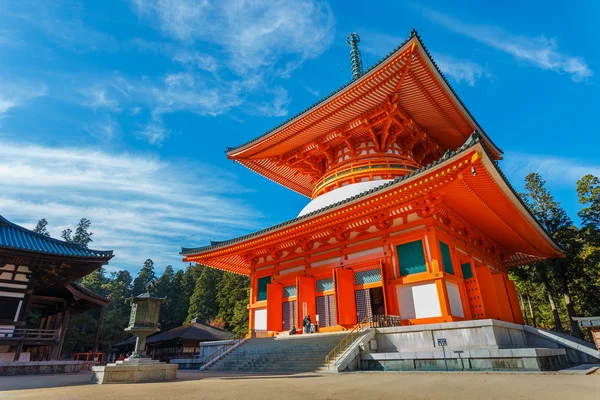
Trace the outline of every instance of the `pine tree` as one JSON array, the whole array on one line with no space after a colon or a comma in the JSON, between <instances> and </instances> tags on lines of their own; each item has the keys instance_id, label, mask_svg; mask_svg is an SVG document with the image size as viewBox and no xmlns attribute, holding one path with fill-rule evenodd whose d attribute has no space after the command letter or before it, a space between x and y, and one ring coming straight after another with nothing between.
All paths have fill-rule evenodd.
<instances>
[{"instance_id":1,"label":"pine tree","mask_svg":"<svg viewBox=\"0 0 600 400\"><path fill-rule=\"evenodd\" d=\"M75 231L75 235L73 237L73 242L77 243L86 248L88 247L89 243L93 242L92 237L93 233L88 231L91 225L91 221L83 217L79 222L77 227Z\"/></svg>"},{"instance_id":2,"label":"pine tree","mask_svg":"<svg viewBox=\"0 0 600 400\"><path fill-rule=\"evenodd\" d=\"M44 236L50 237L50 233L47 229L47 225L48 225L47 221L44 217L38 221L38 222L33 230L33 232L35 232Z\"/></svg>"},{"instance_id":3,"label":"pine tree","mask_svg":"<svg viewBox=\"0 0 600 400\"><path fill-rule=\"evenodd\" d=\"M582 222L582 227L585 231L585 240L597 246L600 246L600 179L588 173L577 182L577 191L579 203L585 206L578 213L579 216Z\"/></svg>"},{"instance_id":4,"label":"pine tree","mask_svg":"<svg viewBox=\"0 0 600 400\"><path fill-rule=\"evenodd\" d=\"M147 259L144 264L137 276L133 282L132 295L137 296L145 292L148 284L151 283L154 285L156 281L156 277L154 269L154 263L151 259Z\"/></svg>"},{"instance_id":5,"label":"pine tree","mask_svg":"<svg viewBox=\"0 0 600 400\"><path fill-rule=\"evenodd\" d=\"M569 282L576 266L575 260L578 249L576 238L578 229L574 227L571 219L545 186L545 182L538 173L530 173L526 178L525 188L527 192L521 197L527 202L529 207L548 234L558 243L567 248L567 258L545 260L535 265L535 276L545 289L555 322L555 328L559 331L563 330L553 291L557 291L563 294L568 314L571 330L575 336L581 337L578 325L573 319L576 315L570 292Z\"/></svg>"},{"instance_id":6,"label":"pine tree","mask_svg":"<svg viewBox=\"0 0 600 400\"><path fill-rule=\"evenodd\" d=\"M65 241L79 244L83 247L88 248L89 243L93 242L92 237L93 233L89 231L91 225L91 221L85 218L81 218L75 231L75 235L72 237L73 231L69 228L62 231L61 236Z\"/></svg>"},{"instance_id":7,"label":"pine tree","mask_svg":"<svg viewBox=\"0 0 600 400\"><path fill-rule=\"evenodd\" d=\"M173 295L169 302L174 306L171 312L173 315L173 323L174 327L180 326L186 321L189 305L189 301L191 294L187 296L184 279L184 271L180 270L175 273L173 281Z\"/></svg>"},{"instance_id":8,"label":"pine tree","mask_svg":"<svg viewBox=\"0 0 600 400\"><path fill-rule=\"evenodd\" d=\"M219 306L217 300L218 286L223 274L221 271L211 268L203 268L200 277L197 279L193 294L192 294L189 307L187 321L197 318L203 322L208 322L214 318L219 313Z\"/></svg>"},{"instance_id":9,"label":"pine tree","mask_svg":"<svg viewBox=\"0 0 600 400\"><path fill-rule=\"evenodd\" d=\"M249 301L249 280L247 277L227 272L224 273L218 286L217 299L219 310L218 317L222 318L225 322L225 328L233 331L238 335L240 332L247 333L248 311L246 307ZM238 308L238 303L244 306Z\"/></svg>"},{"instance_id":10,"label":"pine tree","mask_svg":"<svg viewBox=\"0 0 600 400\"><path fill-rule=\"evenodd\" d=\"M175 295L176 289L174 280L175 274L172 266L168 265L165 269L164 273L157 279L154 291L156 295L167 299L167 302L162 304L159 319L162 331L166 331L177 327L175 319L176 316L174 312L177 305L175 303Z\"/></svg>"}]
</instances>

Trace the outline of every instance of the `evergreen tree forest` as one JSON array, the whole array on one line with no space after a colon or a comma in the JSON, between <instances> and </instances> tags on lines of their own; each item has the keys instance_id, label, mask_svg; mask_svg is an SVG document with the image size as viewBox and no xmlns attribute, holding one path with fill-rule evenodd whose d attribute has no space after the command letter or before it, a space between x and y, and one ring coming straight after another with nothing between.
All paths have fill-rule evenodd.
<instances>
[{"instance_id":1,"label":"evergreen tree forest","mask_svg":"<svg viewBox=\"0 0 600 400\"><path fill-rule=\"evenodd\" d=\"M161 331L167 331L195 319L223 329L233 331L238 336L244 336L248 329L248 311L249 281L247 277L190 264L186 269L176 271L171 265L167 265L161 275L157 276L153 259L146 259L135 278L127 271L108 272L102 268L76 282L86 289L112 300L110 305L105 309L98 351L110 352L111 346L131 336L124 330L129 321L130 306L125 299L144 293L148 284L153 284L153 294L169 299L162 306L159 320ZM93 348L100 310L95 310L73 316L62 351L66 355L77 352L89 351ZM61 237L66 241L76 243L86 247L92 242L91 221L84 218L78 223L74 235L71 229L62 230ZM35 227L34 232L49 236L48 222L42 218ZM39 316L33 313L28 319L28 324L32 327L37 327Z\"/></svg>"},{"instance_id":2,"label":"evergreen tree forest","mask_svg":"<svg viewBox=\"0 0 600 400\"><path fill-rule=\"evenodd\" d=\"M541 328L562 331L589 340L589 332L581 332L571 317L600 315L600 179L589 174L577 181L576 192L580 205L576 223L555 199L540 174L532 173L525 178L525 192L518 194L546 231L565 250L565 258L547 260L511 270L510 274L516 285L526 323ZM124 299L143 293L148 283L153 283L155 294L169 299L161 308L160 325L162 331L170 330L194 319L234 332L239 337L244 336L248 328L248 314L249 278L191 264L184 270L176 270L168 264L160 276L156 275L154 262L147 258L135 278L128 271L109 272L102 268L77 282L85 288L112 300L104 315L99 350L110 351L110 347L129 336L123 330L128 323L130 308ZM92 349L100 310L78 315L72 319L72 325L64 345L64 354ZM91 222L83 217L74 232L68 229L62 232L63 239L86 246L92 242ZM36 227L37 232L48 236L47 221L42 218Z\"/></svg>"}]
</instances>

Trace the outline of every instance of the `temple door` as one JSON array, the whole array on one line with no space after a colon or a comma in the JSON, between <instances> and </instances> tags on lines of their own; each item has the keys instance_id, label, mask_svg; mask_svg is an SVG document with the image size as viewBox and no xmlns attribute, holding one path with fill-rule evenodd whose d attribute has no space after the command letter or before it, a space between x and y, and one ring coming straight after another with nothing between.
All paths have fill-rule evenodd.
<instances>
[{"instance_id":1,"label":"temple door","mask_svg":"<svg viewBox=\"0 0 600 400\"><path fill-rule=\"evenodd\" d=\"M297 296L298 318L299 327L302 327L302 319L308 314L311 318L312 323L316 323L315 317L317 312L316 307L316 283L314 277L297 277Z\"/></svg>"},{"instance_id":2,"label":"temple door","mask_svg":"<svg viewBox=\"0 0 600 400\"><path fill-rule=\"evenodd\" d=\"M280 283L267 284L267 330L278 332L282 331L283 311L282 307L283 305L283 287Z\"/></svg>"},{"instance_id":3,"label":"temple door","mask_svg":"<svg viewBox=\"0 0 600 400\"><path fill-rule=\"evenodd\" d=\"M338 312L338 323L342 325L356 325L357 321L355 295L355 291L354 272L349 269L335 269L336 279L336 296Z\"/></svg>"}]
</instances>

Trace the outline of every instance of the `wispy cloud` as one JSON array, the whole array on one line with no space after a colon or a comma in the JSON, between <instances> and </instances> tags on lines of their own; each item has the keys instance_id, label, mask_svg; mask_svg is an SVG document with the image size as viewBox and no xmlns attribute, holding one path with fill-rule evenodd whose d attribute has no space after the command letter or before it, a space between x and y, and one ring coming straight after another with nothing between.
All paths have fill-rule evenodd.
<instances>
[{"instance_id":1,"label":"wispy cloud","mask_svg":"<svg viewBox=\"0 0 600 400\"><path fill-rule=\"evenodd\" d=\"M444 74L449 78L458 84L465 83L469 86L474 86L480 79L484 77L491 80L494 77L488 69L473 61L435 52L432 56ZM391 49L395 48L407 38L375 32L366 31L360 36L364 39L361 42L361 48L365 53L372 54L378 57L384 57Z\"/></svg>"},{"instance_id":2,"label":"wispy cloud","mask_svg":"<svg viewBox=\"0 0 600 400\"><path fill-rule=\"evenodd\" d=\"M85 129L89 134L105 144L111 142L119 129L119 125L110 115L106 115L103 120L94 124L87 125Z\"/></svg>"},{"instance_id":3,"label":"wispy cloud","mask_svg":"<svg viewBox=\"0 0 600 400\"><path fill-rule=\"evenodd\" d=\"M76 1L55 2L31 0L20 0L5 8L0 7L0 15L5 15L28 25L30 29L37 29L44 33L45 37L53 42L58 46L75 52L82 53L102 50L107 51L117 51L120 47L113 36L97 30L84 23L85 14L83 5ZM69 17L64 17L65 13Z\"/></svg>"},{"instance_id":4,"label":"wispy cloud","mask_svg":"<svg viewBox=\"0 0 600 400\"><path fill-rule=\"evenodd\" d=\"M20 82L0 81L0 118L4 112L5 113L14 108L21 106L28 101L38 97L45 96L48 89L46 85L39 83L35 84L30 82Z\"/></svg>"},{"instance_id":5,"label":"wispy cloud","mask_svg":"<svg viewBox=\"0 0 600 400\"><path fill-rule=\"evenodd\" d=\"M486 25L479 25L463 22L449 16L426 8L423 13L431 20L455 32L481 42L491 47L511 55L516 59L545 70L550 70L562 74L568 74L574 82L584 81L594 74L582 57L567 55L559 50L557 38L550 38L543 35L535 37L515 34L498 27Z\"/></svg>"},{"instance_id":6,"label":"wispy cloud","mask_svg":"<svg viewBox=\"0 0 600 400\"><path fill-rule=\"evenodd\" d=\"M147 123L143 128L136 132L137 136L142 138L151 144L157 146L161 146L163 142L171 133L171 131L165 128L164 123L161 118L155 118Z\"/></svg>"},{"instance_id":7,"label":"wispy cloud","mask_svg":"<svg viewBox=\"0 0 600 400\"><path fill-rule=\"evenodd\" d=\"M434 54L433 57L439 67L445 75L459 84L463 82L470 86L475 86L476 82L483 77L490 79L494 76L485 68L477 63L467 60L459 59L443 54Z\"/></svg>"},{"instance_id":8,"label":"wispy cloud","mask_svg":"<svg viewBox=\"0 0 600 400\"><path fill-rule=\"evenodd\" d=\"M551 183L558 186L568 186L573 187L580 178L587 174L592 174L596 176L600 176L600 163L591 161L586 162L575 158L562 157L550 155L535 154L515 152L507 152L501 166L503 170L509 177L513 177L513 183L522 182L526 175L532 172L537 172L546 180Z\"/></svg>"},{"instance_id":9,"label":"wispy cloud","mask_svg":"<svg viewBox=\"0 0 600 400\"><path fill-rule=\"evenodd\" d=\"M269 102L263 102L257 105L254 109L259 115L273 117L281 117L287 115L287 106L290 101L287 90L281 87L278 87L273 90L274 96L273 100Z\"/></svg>"},{"instance_id":10,"label":"wispy cloud","mask_svg":"<svg viewBox=\"0 0 600 400\"><path fill-rule=\"evenodd\" d=\"M209 239L223 239L254 228L261 216L244 202L234 197L246 191L236 183L235 177L211 165L211 175L194 173L206 169L202 164L181 160L175 165L147 155L114 154L87 148L62 148L10 142L0 142L0 181L2 185L0 196L0 210L5 217L31 228L39 218L47 218L52 236L58 237L62 229L74 226L81 217L90 218L94 234L93 248L116 250L116 257L111 263L113 268L137 269L146 258L151 257L159 265L174 264L180 263L179 246L201 244Z\"/></svg>"},{"instance_id":11,"label":"wispy cloud","mask_svg":"<svg viewBox=\"0 0 600 400\"><path fill-rule=\"evenodd\" d=\"M80 92L87 98L83 101L82 105L90 108L95 111L99 109L106 109L114 111L120 111L119 103L116 98L112 98L108 92L108 88L98 87L93 88L84 89Z\"/></svg>"},{"instance_id":12,"label":"wispy cloud","mask_svg":"<svg viewBox=\"0 0 600 400\"><path fill-rule=\"evenodd\" d=\"M200 42L208 42L220 46L229 54L228 63L230 68L240 73L259 70L265 67L271 67L281 61L291 66L289 56L295 61L313 58L321 54L331 43L334 24L333 14L326 3L315 0L292 1L276 0L265 2L251 2L240 0L205 1L187 0L132 0L136 12L140 18L149 19L155 23L165 35L187 43Z\"/></svg>"},{"instance_id":13,"label":"wispy cloud","mask_svg":"<svg viewBox=\"0 0 600 400\"><path fill-rule=\"evenodd\" d=\"M320 91L307 86L304 88L311 94L316 97L319 97L321 93L320 92Z\"/></svg>"}]
</instances>

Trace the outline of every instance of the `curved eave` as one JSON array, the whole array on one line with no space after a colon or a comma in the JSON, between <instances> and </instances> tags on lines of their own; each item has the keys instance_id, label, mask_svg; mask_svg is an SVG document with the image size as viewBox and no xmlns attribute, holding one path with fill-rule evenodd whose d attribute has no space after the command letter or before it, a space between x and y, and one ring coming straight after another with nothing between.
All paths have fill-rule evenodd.
<instances>
[{"instance_id":1,"label":"curved eave","mask_svg":"<svg viewBox=\"0 0 600 400\"><path fill-rule=\"evenodd\" d=\"M239 160L252 158L261 152L261 148L267 146L274 146L286 140L297 132L303 129L302 123L310 117L321 112L351 93L356 93L356 96L361 96L360 88L370 81L373 77L400 60L400 56L408 50L413 44L417 44L416 50L434 75L437 82L451 99L454 107L458 110L461 115L471 126L469 134L476 129L481 133L494 158L501 159L502 152L489 138L465 106L440 70L423 44L419 36L415 32L407 40L366 72L358 79L350 82L333 93L266 133L236 148L228 149L227 154L229 158ZM330 108L335 111L335 106ZM326 111L323 116L327 115Z\"/></svg>"},{"instance_id":2,"label":"curved eave","mask_svg":"<svg viewBox=\"0 0 600 400\"><path fill-rule=\"evenodd\" d=\"M486 147L477 141L466 144L458 153L447 156L442 160L407 176L304 216L252 234L222 242L216 245L196 248L183 248L181 253L186 261L198 262L211 267L247 275L251 272L249 265L240 264L239 253L250 250L249 242L259 242L262 247L273 241L280 241L282 237L277 237L282 230L302 229L302 225L308 226L313 220L371 199L392 190L400 189L414 181L423 179L465 155L478 154L477 170L484 166L485 171L479 171L480 177L464 175L465 184L472 186L472 194L466 193L470 202L460 203L460 196L449 196L445 203L452 203L452 198L456 199L453 204L457 213L467 220L471 219L474 225L478 225L477 212L486 213L486 217L500 226L505 216L501 213L509 214L514 219L515 229L505 224L502 229L511 237L504 240L495 230L496 225L480 229L485 233L505 243L511 243L523 251L519 251L507 262L510 267L539 259L562 256L564 252L560 246L555 243L530 212L488 154ZM496 199L496 204L488 205L483 197L487 193ZM455 191L462 190L461 183L451 190Z\"/></svg>"},{"instance_id":3,"label":"curved eave","mask_svg":"<svg viewBox=\"0 0 600 400\"><path fill-rule=\"evenodd\" d=\"M102 251L89 249L78 244L66 242L39 234L9 221L0 215L0 249L32 255L41 255L76 259L79 261L85 261L90 260L96 262L100 261L106 263L114 256L112 251Z\"/></svg>"}]
</instances>

